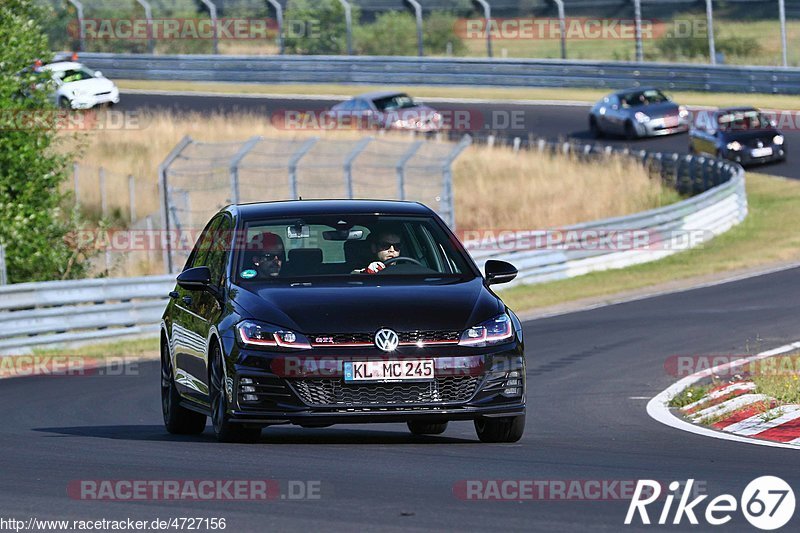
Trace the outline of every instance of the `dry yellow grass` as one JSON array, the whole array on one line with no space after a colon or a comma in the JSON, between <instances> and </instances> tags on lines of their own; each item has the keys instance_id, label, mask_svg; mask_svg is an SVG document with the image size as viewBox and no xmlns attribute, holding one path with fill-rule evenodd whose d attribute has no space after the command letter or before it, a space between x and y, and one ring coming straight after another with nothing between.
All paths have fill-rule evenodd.
<instances>
[{"instance_id":1,"label":"dry yellow grass","mask_svg":"<svg viewBox=\"0 0 800 533\"><path fill-rule=\"evenodd\" d=\"M540 229L635 212L658 206L676 199L675 195L650 178L640 166L627 159L610 158L599 173L597 163L590 164L571 158L524 151L517 153L508 148L475 145L468 148L456 161L454 173L457 225L463 229ZM156 114L142 118L140 129L90 132L83 143L87 145L80 160L79 197L82 206L94 212L101 211L97 169L102 165L106 170L106 187L109 212L116 210L126 218L129 202L128 175L136 176L136 212L139 218L153 213L159 221L158 165L185 134L199 141L218 142L241 141L255 135L285 139L306 137L316 135L341 139L361 138L365 133L357 131L320 132L315 130L289 131L275 128L262 115L214 116ZM113 276L160 272L159 257L129 257L123 266L113 265ZM224 202L224 198L217 198L214 203Z\"/></svg>"}]
</instances>

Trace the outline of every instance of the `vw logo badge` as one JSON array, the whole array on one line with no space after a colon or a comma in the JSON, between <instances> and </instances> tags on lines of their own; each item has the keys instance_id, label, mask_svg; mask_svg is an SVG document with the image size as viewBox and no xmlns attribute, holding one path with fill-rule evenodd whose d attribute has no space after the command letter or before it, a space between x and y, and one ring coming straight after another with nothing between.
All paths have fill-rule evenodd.
<instances>
[{"instance_id":1,"label":"vw logo badge","mask_svg":"<svg viewBox=\"0 0 800 533\"><path fill-rule=\"evenodd\" d=\"M386 352L394 351L399 346L399 338L396 332L390 329L384 328L377 331L375 335L375 343L378 348Z\"/></svg>"}]
</instances>

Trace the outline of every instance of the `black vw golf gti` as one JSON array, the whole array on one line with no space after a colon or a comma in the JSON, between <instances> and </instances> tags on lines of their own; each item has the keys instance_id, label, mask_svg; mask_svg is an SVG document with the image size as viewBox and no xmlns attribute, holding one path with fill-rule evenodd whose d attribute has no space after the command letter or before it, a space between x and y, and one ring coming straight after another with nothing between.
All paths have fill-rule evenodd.
<instances>
[{"instance_id":1,"label":"black vw golf gti","mask_svg":"<svg viewBox=\"0 0 800 533\"><path fill-rule=\"evenodd\" d=\"M276 202L228 206L215 215L204 229L181 274L163 317L161 333L161 389L164 423L170 433L201 433L209 415L219 441L258 441L262 427L279 424L321 427L339 423L406 422L413 434L441 434L450 420L473 420L479 439L486 442L514 442L522 437L525 423L525 361L521 323L489 286L513 280L518 271L509 263L487 260L484 277L453 233L433 211L420 204L407 202L326 200Z\"/></svg>"}]
</instances>

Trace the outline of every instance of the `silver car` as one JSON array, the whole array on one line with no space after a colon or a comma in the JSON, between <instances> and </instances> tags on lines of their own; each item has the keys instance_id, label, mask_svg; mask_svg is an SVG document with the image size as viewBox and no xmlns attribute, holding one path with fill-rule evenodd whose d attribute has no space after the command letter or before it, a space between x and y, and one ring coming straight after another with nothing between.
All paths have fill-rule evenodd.
<instances>
[{"instance_id":1,"label":"silver car","mask_svg":"<svg viewBox=\"0 0 800 533\"><path fill-rule=\"evenodd\" d=\"M657 88L637 88L611 93L592 106L589 116L589 126L591 134L595 137L600 137L606 134L621 135L628 139L664 135L689 131L690 118L688 110L672 101Z\"/></svg>"},{"instance_id":2,"label":"silver car","mask_svg":"<svg viewBox=\"0 0 800 533\"><path fill-rule=\"evenodd\" d=\"M326 114L328 120L348 121L359 123L363 128L407 130L429 133L438 132L443 126L442 115L432 108L416 102L406 93L394 91L379 91L358 95L349 100L333 106Z\"/></svg>"}]
</instances>

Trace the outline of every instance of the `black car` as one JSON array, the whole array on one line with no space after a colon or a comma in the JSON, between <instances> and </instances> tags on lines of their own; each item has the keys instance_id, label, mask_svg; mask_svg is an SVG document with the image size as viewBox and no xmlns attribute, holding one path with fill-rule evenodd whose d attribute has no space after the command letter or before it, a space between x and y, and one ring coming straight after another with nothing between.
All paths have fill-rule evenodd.
<instances>
[{"instance_id":1,"label":"black car","mask_svg":"<svg viewBox=\"0 0 800 533\"><path fill-rule=\"evenodd\" d=\"M227 206L207 224L178 279L161 323L162 403L165 426L170 433L201 433L210 415L217 438L223 441L255 441L264 426L282 424L321 427L338 423L405 422L413 434L440 434L451 420L473 420L480 441L513 442L521 438L525 423L525 361L521 323L489 286L513 280L518 271L506 262L487 260L485 278L452 232L432 210L418 203L389 201L303 200Z\"/></svg>"},{"instance_id":2,"label":"black car","mask_svg":"<svg viewBox=\"0 0 800 533\"><path fill-rule=\"evenodd\" d=\"M756 108L748 107L720 109L715 111L701 111L696 114L689 136L689 152L696 154L705 154L731 160L744 165L786 160L787 150L784 136L775 126L774 122Z\"/></svg>"}]
</instances>

